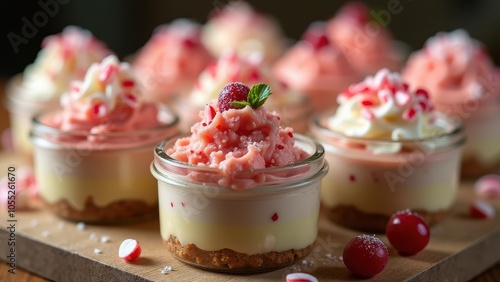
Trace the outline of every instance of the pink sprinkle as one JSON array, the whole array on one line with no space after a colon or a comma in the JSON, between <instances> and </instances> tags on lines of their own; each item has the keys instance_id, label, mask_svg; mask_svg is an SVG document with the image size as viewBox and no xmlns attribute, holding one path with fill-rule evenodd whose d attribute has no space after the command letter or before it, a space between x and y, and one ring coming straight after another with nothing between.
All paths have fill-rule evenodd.
<instances>
[{"instance_id":1,"label":"pink sprinkle","mask_svg":"<svg viewBox=\"0 0 500 282\"><path fill-rule=\"evenodd\" d=\"M278 214L276 213L274 213L271 218L273 222L277 221L278 219Z\"/></svg>"},{"instance_id":2,"label":"pink sprinkle","mask_svg":"<svg viewBox=\"0 0 500 282\"><path fill-rule=\"evenodd\" d=\"M397 91L395 94L395 99L398 105L403 106L407 105L411 101L411 97L407 92Z\"/></svg>"},{"instance_id":3,"label":"pink sprinkle","mask_svg":"<svg viewBox=\"0 0 500 282\"><path fill-rule=\"evenodd\" d=\"M355 182L356 180L356 179L355 175L351 174L349 177L349 179L351 182Z\"/></svg>"},{"instance_id":4,"label":"pink sprinkle","mask_svg":"<svg viewBox=\"0 0 500 282\"><path fill-rule=\"evenodd\" d=\"M102 82L105 83L109 82L118 71L117 67L113 65L107 65L100 71L98 79Z\"/></svg>"},{"instance_id":5,"label":"pink sprinkle","mask_svg":"<svg viewBox=\"0 0 500 282\"><path fill-rule=\"evenodd\" d=\"M428 104L423 101L420 101L419 104L423 111L429 110L428 109Z\"/></svg>"},{"instance_id":6,"label":"pink sprinkle","mask_svg":"<svg viewBox=\"0 0 500 282\"><path fill-rule=\"evenodd\" d=\"M182 207L185 207L185 203L183 202L181 202Z\"/></svg>"},{"instance_id":7,"label":"pink sprinkle","mask_svg":"<svg viewBox=\"0 0 500 282\"><path fill-rule=\"evenodd\" d=\"M372 101L368 100L363 100L362 102L361 100L361 105L366 107L373 106L374 104Z\"/></svg>"},{"instance_id":8,"label":"pink sprinkle","mask_svg":"<svg viewBox=\"0 0 500 282\"><path fill-rule=\"evenodd\" d=\"M416 92L417 96L421 96L425 98L425 99L429 99L429 95L427 91L423 89L417 89Z\"/></svg>"},{"instance_id":9,"label":"pink sprinkle","mask_svg":"<svg viewBox=\"0 0 500 282\"><path fill-rule=\"evenodd\" d=\"M78 83L74 81L70 83L70 90L74 92L78 92L77 93L80 91L80 87L79 83Z\"/></svg>"},{"instance_id":10,"label":"pink sprinkle","mask_svg":"<svg viewBox=\"0 0 500 282\"><path fill-rule=\"evenodd\" d=\"M375 119L375 114L371 111L366 108L362 108L361 111L361 115L365 118L369 120L371 120Z\"/></svg>"},{"instance_id":11,"label":"pink sprinkle","mask_svg":"<svg viewBox=\"0 0 500 282\"><path fill-rule=\"evenodd\" d=\"M205 113L206 121L209 125L211 123L216 114L215 110L212 106L208 105L205 108Z\"/></svg>"},{"instance_id":12,"label":"pink sprinkle","mask_svg":"<svg viewBox=\"0 0 500 282\"><path fill-rule=\"evenodd\" d=\"M173 208L174 205L173 202L170 202L170 206Z\"/></svg>"},{"instance_id":13,"label":"pink sprinkle","mask_svg":"<svg viewBox=\"0 0 500 282\"><path fill-rule=\"evenodd\" d=\"M483 176L476 181L474 185L474 188L477 195L481 197L492 198L499 198L500 196L500 175L494 174L490 174Z\"/></svg>"},{"instance_id":14,"label":"pink sprinkle","mask_svg":"<svg viewBox=\"0 0 500 282\"><path fill-rule=\"evenodd\" d=\"M416 117L417 112L415 108L412 107L404 111L402 115L403 118L410 121L414 120Z\"/></svg>"},{"instance_id":15,"label":"pink sprinkle","mask_svg":"<svg viewBox=\"0 0 500 282\"><path fill-rule=\"evenodd\" d=\"M124 99L125 98L127 102L134 104L137 103L137 97L134 95L130 93L125 93L124 95Z\"/></svg>"},{"instance_id":16,"label":"pink sprinkle","mask_svg":"<svg viewBox=\"0 0 500 282\"><path fill-rule=\"evenodd\" d=\"M122 82L122 86L125 87L133 87L135 84L136 83L132 80L126 80Z\"/></svg>"},{"instance_id":17,"label":"pink sprinkle","mask_svg":"<svg viewBox=\"0 0 500 282\"><path fill-rule=\"evenodd\" d=\"M194 48L198 46L199 45L197 41L193 38L188 38L190 37L186 38L185 38L183 42L182 42L185 47L188 48Z\"/></svg>"},{"instance_id":18,"label":"pink sprinkle","mask_svg":"<svg viewBox=\"0 0 500 282\"><path fill-rule=\"evenodd\" d=\"M402 86L404 90L404 91L408 91L409 87L407 83L403 83Z\"/></svg>"}]
</instances>

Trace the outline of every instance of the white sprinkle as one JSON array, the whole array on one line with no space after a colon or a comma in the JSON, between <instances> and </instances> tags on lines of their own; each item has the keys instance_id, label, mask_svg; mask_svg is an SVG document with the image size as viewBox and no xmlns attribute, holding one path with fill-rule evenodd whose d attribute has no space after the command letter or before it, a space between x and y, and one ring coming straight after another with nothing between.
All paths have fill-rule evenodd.
<instances>
[{"instance_id":1,"label":"white sprinkle","mask_svg":"<svg viewBox=\"0 0 500 282\"><path fill-rule=\"evenodd\" d=\"M102 254L102 251L99 249L95 248L93 252L95 253L93 254Z\"/></svg>"},{"instance_id":2,"label":"white sprinkle","mask_svg":"<svg viewBox=\"0 0 500 282\"><path fill-rule=\"evenodd\" d=\"M173 270L171 266L166 266L162 269L160 269L160 273L164 275L168 274L169 272L173 271Z\"/></svg>"},{"instance_id":3,"label":"white sprinkle","mask_svg":"<svg viewBox=\"0 0 500 282\"><path fill-rule=\"evenodd\" d=\"M44 237L47 237L51 234L49 232L45 230L46 231L44 231L40 234Z\"/></svg>"},{"instance_id":4,"label":"white sprinkle","mask_svg":"<svg viewBox=\"0 0 500 282\"><path fill-rule=\"evenodd\" d=\"M329 259L335 260L336 258L333 254L329 253L325 254L325 257Z\"/></svg>"},{"instance_id":5,"label":"white sprinkle","mask_svg":"<svg viewBox=\"0 0 500 282\"><path fill-rule=\"evenodd\" d=\"M339 259L341 261L343 261L343 256L340 256Z\"/></svg>"},{"instance_id":6,"label":"white sprinkle","mask_svg":"<svg viewBox=\"0 0 500 282\"><path fill-rule=\"evenodd\" d=\"M100 240L101 243L108 243L110 241L110 237L108 236L102 236Z\"/></svg>"},{"instance_id":7,"label":"white sprinkle","mask_svg":"<svg viewBox=\"0 0 500 282\"><path fill-rule=\"evenodd\" d=\"M97 241L97 235L93 232L92 232L89 237L89 239L93 241Z\"/></svg>"},{"instance_id":8,"label":"white sprinkle","mask_svg":"<svg viewBox=\"0 0 500 282\"><path fill-rule=\"evenodd\" d=\"M31 221L31 226L34 227L38 226L39 223L38 220L34 219Z\"/></svg>"},{"instance_id":9,"label":"white sprinkle","mask_svg":"<svg viewBox=\"0 0 500 282\"><path fill-rule=\"evenodd\" d=\"M76 226L79 231L84 231L86 228L86 224L83 222L78 222Z\"/></svg>"}]
</instances>

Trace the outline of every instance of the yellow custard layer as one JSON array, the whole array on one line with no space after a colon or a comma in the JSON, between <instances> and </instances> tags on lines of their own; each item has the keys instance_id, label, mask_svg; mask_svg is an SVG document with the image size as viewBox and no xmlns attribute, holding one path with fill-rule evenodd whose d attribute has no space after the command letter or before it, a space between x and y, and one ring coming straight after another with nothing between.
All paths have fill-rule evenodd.
<instances>
[{"instance_id":1,"label":"yellow custard layer","mask_svg":"<svg viewBox=\"0 0 500 282\"><path fill-rule=\"evenodd\" d=\"M84 153L73 150L56 150L41 148L35 151L36 173L40 196L49 203L56 203L61 200L66 200L76 209L83 210L87 197L92 197L94 205L103 206L121 200L140 200L154 206L158 201L157 180L149 173L149 165L152 159L151 149L147 148L124 150L112 150L104 152L97 151Z\"/></svg>"},{"instance_id":2,"label":"yellow custard layer","mask_svg":"<svg viewBox=\"0 0 500 282\"><path fill-rule=\"evenodd\" d=\"M299 249L304 248L313 243L317 237L318 223L318 212L309 215L305 217L289 221L281 221L258 224L247 225L243 223L233 225L210 223L193 220L187 220L181 216L171 212L167 212L160 207L161 233L162 238L167 241L171 234L176 236L182 244L194 244L199 248L206 251L214 251L226 248L242 253L249 254L258 254L273 251L279 252L294 249Z\"/></svg>"}]
</instances>

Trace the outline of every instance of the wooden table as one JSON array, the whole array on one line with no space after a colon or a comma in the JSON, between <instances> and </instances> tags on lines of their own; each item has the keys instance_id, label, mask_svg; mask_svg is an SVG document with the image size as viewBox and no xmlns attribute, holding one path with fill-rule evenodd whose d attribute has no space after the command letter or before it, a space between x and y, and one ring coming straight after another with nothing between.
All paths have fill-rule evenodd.
<instances>
[{"instance_id":1,"label":"wooden table","mask_svg":"<svg viewBox=\"0 0 500 282\"><path fill-rule=\"evenodd\" d=\"M16 270L16 274L14 275L8 273L9 266L3 262L0 265L0 281L36 281L34 282L43 281L50 281L37 275L25 270L18 268ZM500 262L496 262L498 263L492 267L488 269L478 276L471 281L477 282L500 281ZM0 131L9 126L8 125L8 116L2 103L2 107L0 107ZM0 80L0 97L3 102L3 94L5 83ZM498 252L500 252L500 246L490 246ZM470 258L472 262L475 258ZM455 280L451 280L447 280L451 282Z\"/></svg>"}]
</instances>

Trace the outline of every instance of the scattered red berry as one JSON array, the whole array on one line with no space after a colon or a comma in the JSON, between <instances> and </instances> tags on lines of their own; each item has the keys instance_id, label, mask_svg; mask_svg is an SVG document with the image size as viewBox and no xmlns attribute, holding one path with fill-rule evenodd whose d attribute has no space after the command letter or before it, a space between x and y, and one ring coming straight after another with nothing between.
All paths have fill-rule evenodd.
<instances>
[{"instance_id":1,"label":"scattered red berry","mask_svg":"<svg viewBox=\"0 0 500 282\"><path fill-rule=\"evenodd\" d=\"M246 84L239 82L233 82L226 84L222 89L219 94L218 101L219 110L222 112L226 111L230 109L236 109L230 103L234 101L246 101L249 93L250 89Z\"/></svg>"},{"instance_id":2,"label":"scattered red berry","mask_svg":"<svg viewBox=\"0 0 500 282\"><path fill-rule=\"evenodd\" d=\"M302 40L308 42L313 46L315 50L318 50L324 47L329 45L329 41L326 32L324 24L318 23L314 24L312 24L306 31L302 37Z\"/></svg>"},{"instance_id":3,"label":"scattered red berry","mask_svg":"<svg viewBox=\"0 0 500 282\"><path fill-rule=\"evenodd\" d=\"M358 235L348 242L343 251L343 261L346 267L354 274L361 277L368 278L372 277L383 271L388 261L388 249L380 239L374 236L366 235Z\"/></svg>"},{"instance_id":4,"label":"scattered red berry","mask_svg":"<svg viewBox=\"0 0 500 282\"><path fill-rule=\"evenodd\" d=\"M125 239L121 244L119 248L119 252L118 253L119 257L127 261L132 261L136 259L140 256L141 252L141 248L138 241L137 241L133 239Z\"/></svg>"},{"instance_id":5,"label":"scattered red berry","mask_svg":"<svg viewBox=\"0 0 500 282\"><path fill-rule=\"evenodd\" d=\"M309 274L305 273L291 273L286 276L286 282L318 282L318 279L315 277Z\"/></svg>"},{"instance_id":6,"label":"scattered red berry","mask_svg":"<svg viewBox=\"0 0 500 282\"><path fill-rule=\"evenodd\" d=\"M430 239L430 230L428 225L418 213L406 210L396 212L392 215L386 227L386 234L389 241L394 248L402 255L413 255L419 252L426 247Z\"/></svg>"},{"instance_id":7,"label":"scattered red berry","mask_svg":"<svg viewBox=\"0 0 500 282\"><path fill-rule=\"evenodd\" d=\"M486 202L480 200L476 200L470 205L469 210L471 217L481 219L486 219L493 218L495 215L495 209L491 205Z\"/></svg>"}]
</instances>

